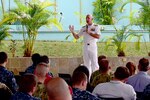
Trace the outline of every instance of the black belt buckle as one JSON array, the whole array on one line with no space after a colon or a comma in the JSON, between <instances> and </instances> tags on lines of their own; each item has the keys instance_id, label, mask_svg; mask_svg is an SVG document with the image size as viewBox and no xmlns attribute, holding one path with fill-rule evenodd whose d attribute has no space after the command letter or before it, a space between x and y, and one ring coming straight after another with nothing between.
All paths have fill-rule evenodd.
<instances>
[{"instance_id":1,"label":"black belt buckle","mask_svg":"<svg viewBox=\"0 0 150 100\"><path fill-rule=\"evenodd\" d=\"M87 45L90 45L88 42Z\"/></svg>"}]
</instances>

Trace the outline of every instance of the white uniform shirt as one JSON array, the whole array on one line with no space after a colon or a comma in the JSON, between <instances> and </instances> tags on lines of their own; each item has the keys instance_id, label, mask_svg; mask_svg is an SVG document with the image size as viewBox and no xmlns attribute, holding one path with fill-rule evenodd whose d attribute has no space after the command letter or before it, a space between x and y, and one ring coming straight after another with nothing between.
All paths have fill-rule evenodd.
<instances>
[{"instance_id":1,"label":"white uniform shirt","mask_svg":"<svg viewBox=\"0 0 150 100\"><path fill-rule=\"evenodd\" d=\"M100 97L117 98L120 98L121 97L125 100L136 100L136 94L132 86L131 86L120 81L109 81L111 82L103 83L102 83L98 85L94 88L93 93L94 94Z\"/></svg>"},{"instance_id":2,"label":"white uniform shirt","mask_svg":"<svg viewBox=\"0 0 150 100\"><path fill-rule=\"evenodd\" d=\"M79 38L81 36L83 36L83 43L84 41L83 50L83 56L84 64L88 69L91 76L91 73L99 69L98 61L97 57L98 59L97 54L98 56L97 51L97 43L95 43L99 40L98 39L93 37L89 34L87 33L87 29L89 32L90 30L92 34L100 34L100 30L99 25L91 24L93 25L89 25L83 26L78 34Z\"/></svg>"},{"instance_id":3,"label":"white uniform shirt","mask_svg":"<svg viewBox=\"0 0 150 100\"><path fill-rule=\"evenodd\" d=\"M83 39L85 45L86 44L88 43L91 44L97 44L95 43L99 40L91 36L86 32L87 28L87 26L83 26L80 31L78 35L79 37L82 36L83 36L84 41ZM102 34L100 33L100 29L99 25L91 24L93 25L88 25L88 30L92 31L93 34L96 34L94 33L98 34Z\"/></svg>"}]
</instances>

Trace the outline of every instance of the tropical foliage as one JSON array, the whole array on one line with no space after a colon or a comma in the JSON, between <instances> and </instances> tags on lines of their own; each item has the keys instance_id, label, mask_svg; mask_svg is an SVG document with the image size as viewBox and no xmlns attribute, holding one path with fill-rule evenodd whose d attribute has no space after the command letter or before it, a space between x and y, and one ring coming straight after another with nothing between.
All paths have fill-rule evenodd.
<instances>
[{"instance_id":1,"label":"tropical foliage","mask_svg":"<svg viewBox=\"0 0 150 100\"><path fill-rule=\"evenodd\" d=\"M141 26L141 27L150 31L150 18L148 17L150 14L150 2L147 0L146 2L142 2L139 0L132 0L132 2L139 4L141 7L141 9L140 9L138 17L134 18L137 20L134 20L134 24L137 24ZM131 0L127 0L122 6L120 10L121 11L122 11L124 6L129 3L131 2Z\"/></svg>"},{"instance_id":2,"label":"tropical foliage","mask_svg":"<svg viewBox=\"0 0 150 100\"><path fill-rule=\"evenodd\" d=\"M140 39L142 35L138 35L133 32L129 27L131 26L129 25L125 26L123 26L119 29L120 28L116 28L116 26L114 26L115 32L113 36L107 38L106 41L106 49L107 51L109 46L114 46L116 50L116 51L118 54L118 56L125 56L125 52L124 52L126 48L127 44L127 41L128 43L131 39L136 37L137 39L137 41L135 41L136 46L136 50L137 48L139 51L140 47Z\"/></svg>"},{"instance_id":3,"label":"tropical foliage","mask_svg":"<svg viewBox=\"0 0 150 100\"><path fill-rule=\"evenodd\" d=\"M11 37L10 33L8 32L9 28L9 27L1 25L0 28L0 46L2 42L2 40L4 40L9 37Z\"/></svg>"},{"instance_id":4,"label":"tropical foliage","mask_svg":"<svg viewBox=\"0 0 150 100\"><path fill-rule=\"evenodd\" d=\"M148 0L147 1L146 3L139 3L143 7L141 8L140 14L139 14L138 23L139 23L139 25L141 24L141 27L143 27L145 29L149 31L149 41L150 41L150 18L148 16L150 16L150 2ZM147 50L148 51L148 55L150 56L150 52ZM147 48L147 45L146 45L146 48ZM142 23L142 24L141 23Z\"/></svg>"},{"instance_id":5,"label":"tropical foliage","mask_svg":"<svg viewBox=\"0 0 150 100\"><path fill-rule=\"evenodd\" d=\"M13 24L17 22L21 24L23 32L22 31L24 43L24 56L31 56L33 52L34 48L34 43L38 34L38 29L43 26L45 26L51 28L52 25L56 26L57 28L61 30L62 29L61 26L58 21L58 20L53 16L57 14L56 13L52 11L48 10L48 7L55 6L55 5L47 0L43 1L45 2L40 2L40 0L31 0L31 2L24 4L18 1L20 0L15 0L16 5L17 3L17 8L13 9L11 9L9 13L5 15L5 17L2 22L3 23L8 22L6 23Z\"/></svg>"},{"instance_id":6,"label":"tropical foliage","mask_svg":"<svg viewBox=\"0 0 150 100\"><path fill-rule=\"evenodd\" d=\"M148 17L150 14L150 4L148 3L138 2L138 5L139 3L142 7L139 15L138 21L140 25L141 23L143 28L148 30L150 33L150 18Z\"/></svg>"},{"instance_id":7,"label":"tropical foliage","mask_svg":"<svg viewBox=\"0 0 150 100\"><path fill-rule=\"evenodd\" d=\"M139 12L139 16L136 18L134 18L134 24L136 24L140 26L142 28L148 31L149 31L149 41L150 39L150 18L148 17L150 14L150 1L148 0L143 1L139 0L132 0L132 1L133 2L138 4L142 7L141 8ZM131 1L131 0L127 0L122 6L121 11L125 5L131 2ZM148 52L148 49L147 51L149 56L150 56L150 52ZM146 47L147 48L147 45L145 45Z\"/></svg>"},{"instance_id":8,"label":"tropical foliage","mask_svg":"<svg viewBox=\"0 0 150 100\"><path fill-rule=\"evenodd\" d=\"M94 19L96 22L96 23L105 25L109 25L114 24L114 20L113 13L114 10L113 9L114 4L115 6L116 0L95 0L97 1L93 2L94 9L93 13Z\"/></svg>"},{"instance_id":9,"label":"tropical foliage","mask_svg":"<svg viewBox=\"0 0 150 100\"><path fill-rule=\"evenodd\" d=\"M142 25L141 25L144 29L149 31L149 42L150 40L150 4L148 3L144 3L144 5L142 7L141 12L139 16L139 21L138 19L139 24L142 23ZM148 55L150 56L150 51L147 49ZM147 48L147 44L145 42L146 48Z\"/></svg>"},{"instance_id":10,"label":"tropical foliage","mask_svg":"<svg viewBox=\"0 0 150 100\"><path fill-rule=\"evenodd\" d=\"M9 27L4 25L0 25L0 47L4 46L3 45L2 41L6 39L7 38L11 37L10 33L8 32L9 28ZM4 8L4 0L1 0L1 6L0 11L1 9L4 16L4 11L5 11ZM1 20L3 17L3 16L0 16L0 22Z\"/></svg>"}]
</instances>

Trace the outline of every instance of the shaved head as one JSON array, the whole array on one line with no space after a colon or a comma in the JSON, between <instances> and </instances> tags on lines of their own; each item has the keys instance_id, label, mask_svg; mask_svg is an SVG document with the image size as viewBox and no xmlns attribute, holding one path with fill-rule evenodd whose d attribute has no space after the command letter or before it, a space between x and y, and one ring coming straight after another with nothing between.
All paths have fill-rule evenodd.
<instances>
[{"instance_id":1,"label":"shaved head","mask_svg":"<svg viewBox=\"0 0 150 100\"><path fill-rule=\"evenodd\" d=\"M49 100L72 100L72 97L69 90L68 84L61 78L57 77L58 78L53 78L47 83L46 88L49 98Z\"/></svg>"},{"instance_id":2,"label":"shaved head","mask_svg":"<svg viewBox=\"0 0 150 100\"><path fill-rule=\"evenodd\" d=\"M93 17L91 14L87 14L86 17L86 23L89 25L91 25L93 22L92 23Z\"/></svg>"},{"instance_id":3,"label":"shaved head","mask_svg":"<svg viewBox=\"0 0 150 100\"><path fill-rule=\"evenodd\" d=\"M90 17L93 18L92 14L87 14L86 17Z\"/></svg>"},{"instance_id":4,"label":"shaved head","mask_svg":"<svg viewBox=\"0 0 150 100\"><path fill-rule=\"evenodd\" d=\"M45 77L46 75L49 71L49 64L43 63L39 63L36 67L35 72L34 72L36 76Z\"/></svg>"}]
</instances>

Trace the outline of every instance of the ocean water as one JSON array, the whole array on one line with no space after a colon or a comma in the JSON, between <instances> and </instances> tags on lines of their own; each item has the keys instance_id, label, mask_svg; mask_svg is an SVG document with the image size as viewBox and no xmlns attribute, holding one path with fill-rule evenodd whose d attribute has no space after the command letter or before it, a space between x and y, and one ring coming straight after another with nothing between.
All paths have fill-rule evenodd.
<instances>
[{"instance_id":1,"label":"ocean water","mask_svg":"<svg viewBox=\"0 0 150 100\"><path fill-rule=\"evenodd\" d=\"M73 39L73 38L70 32L56 32L58 33L54 32L39 32L39 34L38 34L36 39L38 40L42 40L57 41L72 41ZM20 33L11 32L12 38L10 39L17 40L23 40L23 35ZM101 36L99 40L100 41L105 41L106 38L113 36L113 33L111 33L101 32ZM143 37L142 35L141 40L141 42L147 41L145 42L150 42L149 35L148 33L143 33ZM132 39L131 42L137 41L136 40L136 39ZM65 38L69 35L70 35L68 39ZM136 33L138 34L142 34L142 33Z\"/></svg>"},{"instance_id":2,"label":"ocean water","mask_svg":"<svg viewBox=\"0 0 150 100\"><path fill-rule=\"evenodd\" d=\"M39 40L43 40L56 41L73 41L73 37L69 31L70 30L62 31L51 31L47 29L43 28L42 27L39 31L39 32L36 39ZM110 37L114 35L115 31L113 27L108 26L104 25L106 26L102 26L104 30L101 31L101 36L99 40L100 42L104 41L103 42L107 39L106 38ZM140 28L136 26L137 27L133 26L135 27L132 27L132 31L134 28L134 33L138 34L142 34L141 38L141 42L150 42L150 33L148 31L144 31L140 29ZM23 40L23 36L21 32L21 29L16 27L17 26L11 26L11 28L10 32L12 36L11 39L16 40ZM128 42L132 42L136 41L136 38L134 38L130 41ZM70 35L68 39L66 40L66 38L69 34ZM115 26L118 28L121 26Z\"/></svg>"}]
</instances>

